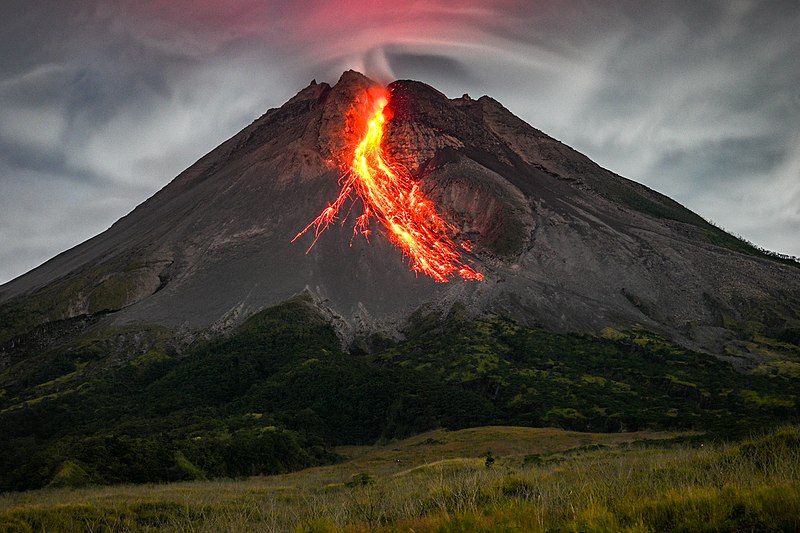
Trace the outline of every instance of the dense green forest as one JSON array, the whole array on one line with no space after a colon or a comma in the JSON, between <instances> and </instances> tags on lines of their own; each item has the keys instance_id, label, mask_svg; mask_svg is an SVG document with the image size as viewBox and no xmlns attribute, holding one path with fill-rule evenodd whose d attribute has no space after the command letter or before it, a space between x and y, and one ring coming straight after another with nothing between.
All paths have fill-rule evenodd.
<instances>
[{"instance_id":1,"label":"dense green forest","mask_svg":"<svg viewBox=\"0 0 800 533\"><path fill-rule=\"evenodd\" d=\"M471 318L458 305L445 314L419 312L412 317L401 342L377 336L357 339L345 350L333 327L307 301L296 299L254 315L228 335L193 342L188 348L177 348L163 331L138 332L133 336L142 348L135 357L121 357L119 345L132 337L117 331L98 330L14 363L0 374L0 490L26 490L46 486L190 480L278 473L336 461L333 445L385 442L441 427L453 429L485 425L547 426L602 432L648 429L694 429L715 436L736 436L782 423L798 422L799 376L783 372L744 372L714 357L684 349L650 333L609 331L602 337L555 333L520 325L499 316Z\"/></svg>"}]
</instances>

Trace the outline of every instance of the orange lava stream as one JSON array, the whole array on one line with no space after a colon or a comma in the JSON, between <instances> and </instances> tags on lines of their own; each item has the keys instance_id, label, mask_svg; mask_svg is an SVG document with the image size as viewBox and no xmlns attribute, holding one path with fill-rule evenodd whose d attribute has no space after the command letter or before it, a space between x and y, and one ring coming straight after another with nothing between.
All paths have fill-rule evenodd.
<instances>
[{"instance_id":1,"label":"orange lava stream","mask_svg":"<svg viewBox=\"0 0 800 533\"><path fill-rule=\"evenodd\" d=\"M437 214L433 202L426 198L419 185L402 165L390 162L382 147L384 128L387 121L385 110L388 100L388 93L384 90L375 95L375 91L368 92L367 101L370 105L366 121L366 132L354 149L352 157L348 157L349 167L341 182L342 188L336 200L325 208L319 216L294 237L293 242L313 227L315 238L309 250L313 247L319 237L335 219L342 206L354 190L362 201L365 211L355 219L354 235L361 234L368 238L370 217L374 216L387 230L391 242L397 246L410 258L412 271L426 274L439 282L447 282L455 273L465 279L482 280L483 275L461 261L456 245L446 235L455 228ZM465 243L461 246L469 250L469 244Z\"/></svg>"}]
</instances>

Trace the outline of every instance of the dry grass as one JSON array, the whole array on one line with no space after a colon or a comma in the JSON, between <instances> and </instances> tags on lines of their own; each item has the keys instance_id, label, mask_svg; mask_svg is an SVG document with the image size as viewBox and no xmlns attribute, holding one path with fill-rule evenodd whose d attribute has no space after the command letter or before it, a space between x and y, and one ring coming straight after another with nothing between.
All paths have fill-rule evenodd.
<instances>
[{"instance_id":1,"label":"dry grass","mask_svg":"<svg viewBox=\"0 0 800 533\"><path fill-rule=\"evenodd\" d=\"M800 464L800 431L791 428L773 436L767 445L721 445L657 447L625 446L628 442L673 436L662 434L611 434L593 435L549 429L489 427L453 432L434 432L382 447L344 450L353 457L347 463L285 475L233 481L47 490L0 496L0 530L83 531L374 531L492 531L496 530L657 531L662 526L680 529L681 519L710 524L707 530L785 530L793 524L800 528ZM481 456L489 449L499 459L488 469Z\"/></svg>"}]
</instances>

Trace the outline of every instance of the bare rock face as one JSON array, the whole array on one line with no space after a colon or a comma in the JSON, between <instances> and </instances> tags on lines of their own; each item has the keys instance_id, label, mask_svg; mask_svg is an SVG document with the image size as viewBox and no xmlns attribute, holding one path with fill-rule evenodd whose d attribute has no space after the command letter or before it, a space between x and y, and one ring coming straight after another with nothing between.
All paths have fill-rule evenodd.
<instances>
[{"instance_id":1,"label":"bare rock face","mask_svg":"<svg viewBox=\"0 0 800 533\"><path fill-rule=\"evenodd\" d=\"M103 320L116 324L152 323L193 329L229 327L257 311L305 291L338 319L341 331L393 328L422 305L446 307L460 301L475 313L495 312L562 331L600 332L603 328L644 327L693 347L720 353L733 324L756 321L776 330L800 326L800 269L764 256L663 195L602 168L574 150L526 124L490 97L449 99L434 88L412 80L391 83L390 119L383 148L412 172L441 214L457 228L452 238L474 244L466 257L485 277L483 283L456 279L442 285L409 270L407 261L376 226L370 242L353 235L353 222L363 209L356 198L310 250L313 234L291 241L338 194L342 163L337 158L347 142L347 112L374 82L350 70L334 86L313 82L280 108L271 110L179 175L171 183L104 232L0 288L0 344L42 323L87 314L105 313Z\"/></svg>"},{"instance_id":2,"label":"bare rock face","mask_svg":"<svg viewBox=\"0 0 800 533\"><path fill-rule=\"evenodd\" d=\"M344 151L347 142L354 134L348 131L347 116L356 101L363 98L366 90L376 85L373 81L359 73L351 70L344 73L329 95L325 98L322 115L318 131L317 146L325 158L335 160L338 155ZM335 161L340 164L344 162Z\"/></svg>"}]
</instances>

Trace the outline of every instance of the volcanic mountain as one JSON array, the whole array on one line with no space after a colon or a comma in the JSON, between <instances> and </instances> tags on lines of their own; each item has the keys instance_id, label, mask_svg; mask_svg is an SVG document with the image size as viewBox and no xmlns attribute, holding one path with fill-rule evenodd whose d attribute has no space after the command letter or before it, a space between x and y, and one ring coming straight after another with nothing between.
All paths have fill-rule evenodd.
<instances>
[{"instance_id":1,"label":"volcanic mountain","mask_svg":"<svg viewBox=\"0 0 800 533\"><path fill-rule=\"evenodd\" d=\"M414 81L397 81L387 86L390 95L382 148L388 158L402 165L447 226L444 233L457 245L460 260L483 278L479 280L453 276L443 283L410 268L412 260L388 238L386 227L373 217L368 223L368 238L353 231L366 206L354 193L344 202L337 219L315 241L314 229L292 241L339 194L343 172L339 155L348 149L351 108L376 82L350 70L333 86L315 81L279 108L270 110L185 171L108 230L0 287L1 366L7 365L16 348L43 331L88 320L120 327L158 325L185 332L225 330L260 310L303 293L332 319L344 339L369 331L395 332L419 307L444 310L459 302L474 315L495 314L553 330L598 334L606 328L651 330L686 346L719 354L736 342L742 325L755 324L767 337L793 339L800 324L800 269L794 262L771 256L728 234L663 195L602 168L574 150L523 122L491 97L450 99L430 86Z\"/></svg>"},{"instance_id":2,"label":"volcanic mountain","mask_svg":"<svg viewBox=\"0 0 800 533\"><path fill-rule=\"evenodd\" d=\"M278 109L271 110L195 164L105 232L0 287L0 491L96 483L157 482L278 473L337 460L334 446L389 441L439 428L454 429L486 425L555 426L576 430L698 429L724 436L798 421L800 397L800 269L794 261L765 253L713 226L667 197L608 171L520 120L490 97L451 99L421 82L397 81L385 88L351 70L334 85L313 83Z\"/></svg>"}]
</instances>

